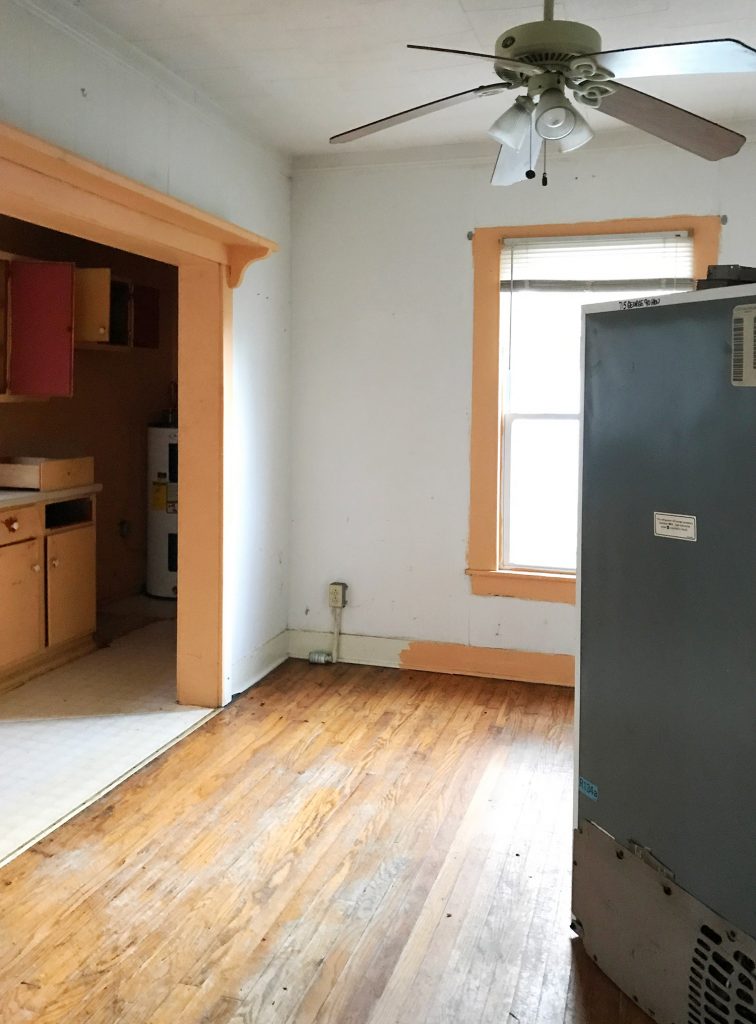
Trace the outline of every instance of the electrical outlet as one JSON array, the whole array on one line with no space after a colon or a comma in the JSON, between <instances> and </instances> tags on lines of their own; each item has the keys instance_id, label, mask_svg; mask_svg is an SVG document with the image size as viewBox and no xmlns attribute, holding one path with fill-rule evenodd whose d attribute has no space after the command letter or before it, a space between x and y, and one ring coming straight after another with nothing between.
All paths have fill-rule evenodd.
<instances>
[{"instance_id":1,"label":"electrical outlet","mask_svg":"<svg viewBox=\"0 0 756 1024\"><path fill-rule=\"evenodd\" d=\"M333 582L329 584L329 606L332 608L343 608L346 604L346 593L348 585L343 582Z\"/></svg>"}]
</instances>

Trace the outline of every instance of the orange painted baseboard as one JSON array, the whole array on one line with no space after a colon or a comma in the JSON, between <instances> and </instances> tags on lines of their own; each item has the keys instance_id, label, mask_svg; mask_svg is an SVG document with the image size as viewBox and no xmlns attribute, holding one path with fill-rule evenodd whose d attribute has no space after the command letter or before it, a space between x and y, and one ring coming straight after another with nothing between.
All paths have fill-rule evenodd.
<instances>
[{"instance_id":1,"label":"orange painted baseboard","mask_svg":"<svg viewBox=\"0 0 756 1024\"><path fill-rule=\"evenodd\" d=\"M574 687L575 683L575 660L572 655L544 653L482 647L473 647L460 644L413 641L400 653L400 668L455 674Z\"/></svg>"}]
</instances>

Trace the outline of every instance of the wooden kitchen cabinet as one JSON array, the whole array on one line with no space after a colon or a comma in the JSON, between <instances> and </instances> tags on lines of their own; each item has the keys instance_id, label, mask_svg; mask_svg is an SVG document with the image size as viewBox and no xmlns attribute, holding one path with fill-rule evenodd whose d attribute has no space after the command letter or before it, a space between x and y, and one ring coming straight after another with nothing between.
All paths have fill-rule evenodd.
<instances>
[{"instance_id":1,"label":"wooden kitchen cabinet","mask_svg":"<svg viewBox=\"0 0 756 1024\"><path fill-rule=\"evenodd\" d=\"M34 505L10 510L3 509L0 513L0 545L13 544L42 535L43 529L43 520L38 506Z\"/></svg>"},{"instance_id":2,"label":"wooden kitchen cabinet","mask_svg":"<svg viewBox=\"0 0 756 1024\"><path fill-rule=\"evenodd\" d=\"M74 344L110 343L111 296L111 271L105 268L82 269L77 267L75 271L74 330Z\"/></svg>"},{"instance_id":3,"label":"wooden kitchen cabinet","mask_svg":"<svg viewBox=\"0 0 756 1024\"><path fill-rule=\"evenodd\" d=\"M73 337L74 267L72 263L53 262L29 262L15 260L10 263L9 280L10 311L9 350L7 391L15 396L34 397L70 397L73 393Z\"/></svg>"},{"instance_id":4,"label":"wooden kitchen cabinet","mask_svg":"<svg viewBox=\"0 0 756 1024\"><path fill-rule=\"evenodd\" d=\"M95 527L91 524L49 534L46 539L47 553L47 643L51 646L94 633L96 622L95 591L96 566L95 561Z\"/></svg>"},{"instance_id":5,"label":"wooden kitchen cabinet","mask_svg":"<svg viewBox=\"0 0 756 1024\"><path fill-rule=\"evenodd\" d=\"M95 495L101 486L91 486L59 490L12 507L1 502L10 492L0 492L0 658L0 693L31 677L93 650L96 624L96 574Z\"/></svg>"},{"instance_id":6,"label":"wooden kitchen cabinet","mask_svg":"<svg viewBox=\"0 0 756 1024\"><path fill-rule=\"evenodd\" d=\"M74 346L111 351L128 348L158 348L160 341L160 291L156 288L115 278L109 268L77 268L70 262L12 260L0 260L0 400L31 398L71 397L73 393L73 364Z\"/></svg>"},{"instance_id":7,"label":"wooden kitchen cabinet","mask_svg":"<svg viewBox=\"0 0 756 1024\"><path fill-rule=\"evenodd\" d=\"M158 289L113 277L110 268L75 268L75 305L74 336L76 346L90 348L102 345L104 350L116 347L159 348L160 306L160 293Z\"/></svg>"},{"instance_id":8,"label":"wooden kitchen cabinet","mask_svg":"<svg viewBox=\"0 0 756 1024\"><path fill-rule=\"evenodd\" d=\"M132 331L131 286L129 282L115 278L109 268L77 268L75 273L74 339L76 346L90 347L101 345L107 348L129 346Z\"/></svg>"},{"instance_id":9,"label":"wooden kitchen cabinet","mask_svg":"<svg viewBox=\"0 0 756 1024\"><path fill-rule=\"evenodd\" d=\"M45 603L43 561L42 551L44 542L42 537L0 546L0 668L34 656L43 650L45 642Z\"/></svg>"}]
</instances>

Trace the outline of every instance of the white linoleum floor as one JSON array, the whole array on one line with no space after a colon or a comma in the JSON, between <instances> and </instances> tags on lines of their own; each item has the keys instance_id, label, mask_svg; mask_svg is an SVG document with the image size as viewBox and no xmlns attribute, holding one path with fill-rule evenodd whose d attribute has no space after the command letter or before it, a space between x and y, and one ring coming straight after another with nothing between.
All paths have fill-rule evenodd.
<instances>
[{"instance_id":1,"label":"white linoleum floor","mask_svg":"<svg viewBox=\"0 0 756 1024\"><path fill-rule=\"evenodd\" d=\"M11 859L216 712L175 703L175 622L170 620L151 623L113 641L112 645L46 674L0 697L0 865Z\"/></svg>"}]
</instances>

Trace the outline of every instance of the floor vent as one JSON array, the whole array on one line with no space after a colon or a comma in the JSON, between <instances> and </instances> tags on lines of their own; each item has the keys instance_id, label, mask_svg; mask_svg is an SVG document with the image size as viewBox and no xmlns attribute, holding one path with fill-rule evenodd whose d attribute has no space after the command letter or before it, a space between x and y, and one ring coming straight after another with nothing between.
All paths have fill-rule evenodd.
<instances>
[{"instance_id":1,"label":"floor vent","mask_svg":"<svg viewBox=\"0 0 756 1024\"><path fill-rule=\"evenodd\" d=\"M688 992L688 1024L756 1024L756 964L729 939L707 925L702 925L691 958Z\"/></svg>"}]
</instances>

